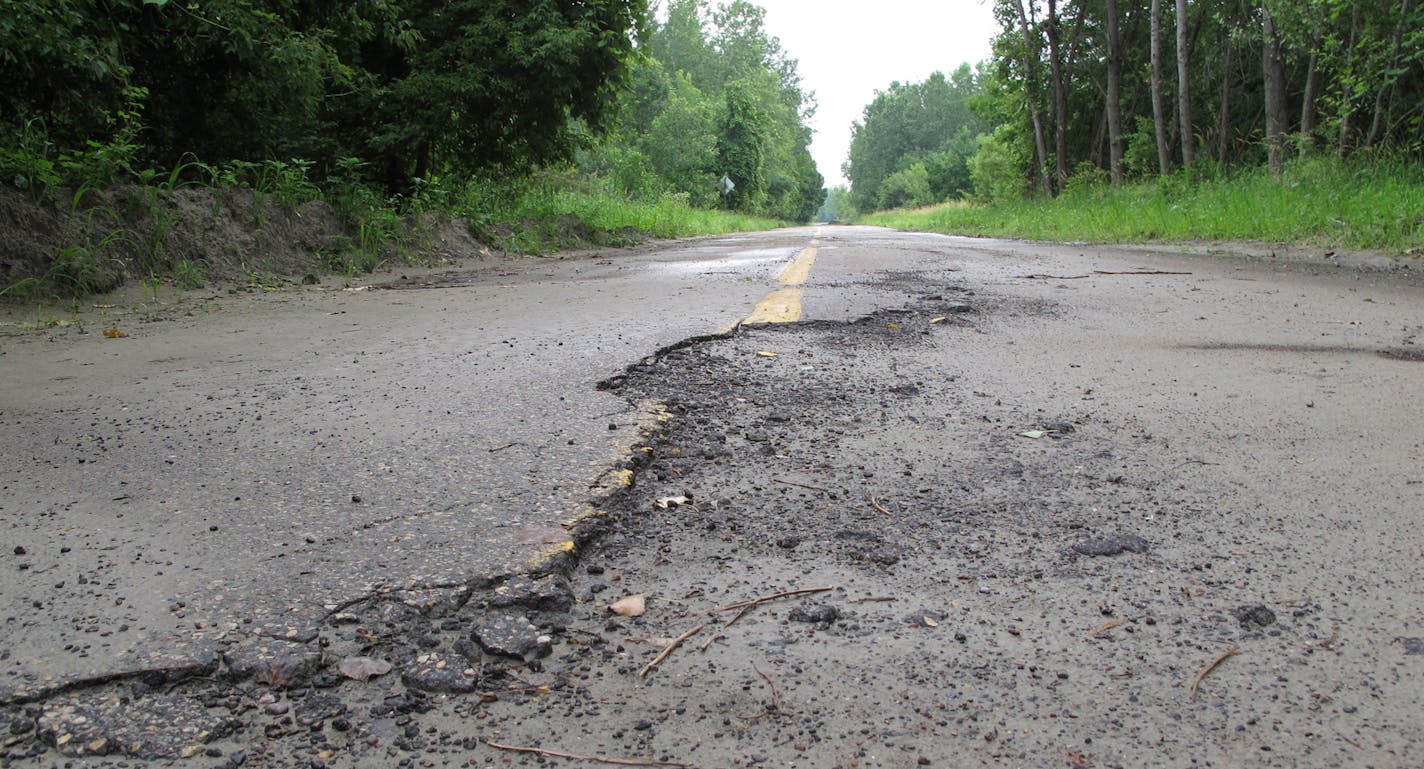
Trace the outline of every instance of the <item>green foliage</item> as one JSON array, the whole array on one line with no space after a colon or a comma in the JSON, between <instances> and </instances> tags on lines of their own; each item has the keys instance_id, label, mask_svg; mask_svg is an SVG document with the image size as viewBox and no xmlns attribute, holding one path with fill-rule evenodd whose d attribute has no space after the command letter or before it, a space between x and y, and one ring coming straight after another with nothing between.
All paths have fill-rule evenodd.
<instances>
[{"instance_id":1,"label":"green foliage","mask_svg":"<svg viewBox=\"0 0 1424 769\"><path fill-rule=\"evenodd\" d=\"M728 85L724 93L724 108L718 117L718 136L716 144L716 167L732 180L736 187L726 196L728 208L751 213L759 209L764 200L766 187L765 146L769 134L768 119L752 94L752 87L741 80Z\"/></svg>"},{"instance_id":2,"label":"green foliage","mask_svg":"<svg viewBox=\"0 0 1424 769\"><path fill-rule=\"evenodd\" d=\"M854 220L858 215L852 202L849 187L839 185L829 189L822 205L815 216L815 220L821 222L848 222Z\"/></svg>"},{"instance_id":3,"label":"green foliage","mask_svg":"<svg viewBox=\"0 0 1424 769\"><path fill-rule=\"evenodd\" d=\"M38 192L58 184L103 186L129 178L140 168L170 167L182 155L204 157L221 165L297 158L319 177L341 158L358 157L390 192L409 192L414 180L449 173L464 175L497 167L527 167L568 157L581 138L607 124L633 45L629 32L643 24L647 0L592 0L575 4L552 0L482 0L332 3L271 3L258 0L48 0L43 3L0 0L0 69L7 86L0 94L0 169L5 179ZM286 201L295 190L279 189L271 193Z\"/></svg>"},{"instance_id":4,"label":"green foliage","mask_svg":"<svg viewBox=\"0 0 1424 769\"><path fill-rule=\"evenodd\" d=\"M1424 172L1415 164L1401 160L1363 162L1321 157L1289 163L1280 178L1261 168L1220 175L1180 172L1164 179L1151 179L1120 186L1090 183L1088 177L1071 184L1059 198L1005 199L990 205L951 205L925 212L893 212L867 217L864 222L902 228L971 235L1099 242L1242 240L1331 248L1375 249L1397 253L1416 252L1424 242Z\"/></svg>"},{"instance_id":5,"label":"green foliage","mask_svg":"<svg viewBox=\"0 0 1424 769\"><path fill-rule=\"evenodd\" d=\"M1029 158L1025 153L1023 143L1018 140L1014 125L999 126L992 134L978 137L978 150L968 163L976 199L991 203L1006 203L1023 199L1027 186L1025 171Z\"/></svg>"},{"instance_id":6,"label":"green foliage","mask_svg":"<svg viewBox=\"0 0 1424 769\"><path fill-rule=\"evenodd\" d=\"M620 116L606 142L579 155L579 170L605 179L626 196L645 201L670 192L699 207L723 205L745 212L796 221L808 220L821 204L823 180L809 154L810 133L804 123L814 109L809 96L801 91L795 63L782 53L779 42L764 30L764 10L750 3L735 0L712 8L702 0L674 0L669 4L666 23L651 23L638 40L644 57L634 64L628 85L622 93ZM717 192L717 183L725 174L737 187L725 198Z\"/></svg>"},{"instance_id":7,"label":"green foliage","mask_svg":"<svg viewBox=\"0 0 1424 769\"><path fill-rule=\"evenodd\" d=\"M970 104L981 93L982 87L967 63L947 78L937 71L922 83L892 83L888 90L879 92L865 109L862 119L853 126L852 145L844 169L849 180L855 205L862 210L905 203L908 194L925 204L965 194L970 186L968 161L975 151L975 138L988 127L972 110ZM906 171L917 162L924 168L925 178L912 180L915 185L928 184L928 194L918 186L908 189Z\"/></svg>"},{"instance_id":8,"label":"green foliage","mask_svg":"<svg viewBox=\"0 0 1424 769\"><path fill-rule=\"evenodd\" d=\"M883 209L927 206L936 201L930 185L929 172L923 162L913 162L908 166L890 175L880 186L880 194L877 203L878 208Z\"/></svg>"}]
</instances>

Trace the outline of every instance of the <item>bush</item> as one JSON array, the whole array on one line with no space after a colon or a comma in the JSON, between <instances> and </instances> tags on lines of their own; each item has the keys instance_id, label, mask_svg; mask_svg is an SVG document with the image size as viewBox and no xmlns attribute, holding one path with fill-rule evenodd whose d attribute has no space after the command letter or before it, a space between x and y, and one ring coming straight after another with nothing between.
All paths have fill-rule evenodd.
<instances>
[{"instance_id":1,"label":"bush","mask_svg":"<svg viewBox=\"0 0 1424 769\"><path fill-rule=\"evenodd\" d=\"M1004 125L995 130L993 134L980 136L978 140L978 150L970 162L970 171L976 197L982 201L992 203L1006 203L1021 200L1025 197L1028 160L1022 145L1014 140L1011 127Z\"/></svg>"},{"instance_id":2,"label":"bush","mask_svg":"<svg viewBox=\"0 0 1424 769\"><path fill-rule=\"evenodd\" d=\"M905 168L892 174L882 183L878 200L878 208L884 209L914 207L922 207L936 202L931 190L929 172L923 162L916 162Z\"/></svg>"}]
</instances>

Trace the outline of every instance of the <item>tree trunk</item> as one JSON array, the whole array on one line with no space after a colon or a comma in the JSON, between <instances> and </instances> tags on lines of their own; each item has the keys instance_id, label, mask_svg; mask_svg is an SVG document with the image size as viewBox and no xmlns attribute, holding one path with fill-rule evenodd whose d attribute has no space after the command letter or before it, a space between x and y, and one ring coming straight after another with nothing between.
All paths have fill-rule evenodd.
<instances>
[{"instance_id":1,"label":"tree trunk","mask_svg":"<svg viewBox=\"0 0 1424 769\"><path fill-rule=\"evenodd\" d=\"M1350 135L1352 130L1352 117L1355 110L1354 102L1347 93L1341 102L1338 121L1339 125L1337 150L1340 157L1344 157L1349 153ZM1346 71L1353 74L1360 27L1360 11L1357 3L1352 11L1350 33L1346 51Z\"/></svg>"},{"instance_id":2,"label":"tree trunk","mask_svg":"<svg viewBox=\"0 0 1424 769\"><path fill-rule=\"evenodd\" d=\"M1192 127L1192 115L1190 99L1189 70L1189 50L1186 0L1176 0L1176 51L1178 84L1179 120L1182 150L1182 161L1185 166L1193 163L1195 154L1195 139Z\"/></svg>"},{"instance_id":3,"label":"tree trunk","mask_svg":"<svg viewBox=\"0 0 1424 769\"><path fill-rule=\"evenodd\" d=\"M1106 20L1108 39L1108 69L1107 76L1106 109L1109 137L1110 172L1112 182L1117 185L1123 181L1123 166L1124 148L1121 111L1122 69L1123 54L1117 0L1106 0Z\"/></svg>"},{"instance_id":4,"label":"tree trunk","mask_svg":"<svg viewBox=\"0 0 1424 769\"><path fill-rule=\"evenodd\" d=\"M1299 157L1306 157L1315 147L1314 133L1316 125L1316 111L1315 104L1319 88L1319 50L1321 42L1318 33L1309 56L1300 122L1299 143Z\"/></svg>"},{"instance_id":5,"label":"tree trunk","mask_svg":"<svg viewBox=\"0 0 1424 769\"><path fill-rule=\"evenodd\" d=\"M1262 9L1263 41L1263 62L1266 110L1266 140L1268 152L1268 165L1271 173L1277 175L1283 171L1284 159L1284 140L1287 121L1284 65L1281 57L1280 44L1269 8L1264 3Z\"/></svg>"},{"instance_id":6,"label":"tree trunk","mask_svg":"<svg viewBox=\"0 0 1424 769\"><path fill-rule=\"evenodd\" d=\"M1035 54L1036 47L1022 0L1015 0L1015 7L1024 43L1024 62L1027 97L1035 139L1036 160L1035 169L1040 185L1045 193L1052 196L1053 192L1046 170L1047 152L1041 109L1038 102L1038 90L1036 77Z\"/></svg>"},{"instance_id":7,"label":"tree trunk","mask_svg":"<svg viewBox=\"0 0 1424 769\"><path fill-rule=\"evenodd\" d=\"M1234 46L1231 40L1231 29L1227 29L1220 107L1219 111L1218 162L1225 164L1230 146L1229 129L1230 89L1234 59Z\"/></svg>"},{"instance_id":8,"label":"tree trunk","mask_svg":"<svg viewBox=\"0 0 1424 769\"><path fill-rule=\"evenodd\" d=\"M1052 104L1051 117L1054 125L1055 179L1054 189L1059 192L1066 186L1067 176L1066 122L1067 84L1060 56L1059 35L1059 23L1056 0L1048 0L1047 37L1049 47L1050 67L1050 75L1052 82Z\"/></svg>"},{"instance_id":9,"label":"tree trunk","mask_svg":"<svg viewBox=\"0 0 1424 769\"><path fill-rule=\"evenodd\" d=\"M1150 86L1155 132L1159 161L1159 172L1163 175L1169 174L1171 170L1170 151L1167 140L1165 111L1163 103L1163 82L1161 68L1161 0L1151 0L1150 13L1150 51L1151 81Z\"/></svg>"},{"instance_id":10,"label":"tree trunk","mask_svg":"<svg viewBox=\"0 0 1424 769\"><path fill-rule=\"evenodd\" d=\"M1398 75L1387 74L1376 93L1373 119L1366 143L1366 147L1371 147L1381 140L1381 130L1385 122L1387 96L1391 94ZM1391 43L1391 49L1386 70L1391 71L1398 67L1404 26L1409 15L1410 0L1400 0L1400 16L1396 23Z\"/></svg>"}]
</instances>

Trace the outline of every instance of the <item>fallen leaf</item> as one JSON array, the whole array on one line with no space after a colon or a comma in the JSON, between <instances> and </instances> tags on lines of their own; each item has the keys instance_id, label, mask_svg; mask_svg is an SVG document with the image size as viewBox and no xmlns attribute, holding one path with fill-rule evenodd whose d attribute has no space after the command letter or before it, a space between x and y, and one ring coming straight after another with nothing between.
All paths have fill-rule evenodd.
<instances>
[{"instance_id":1,"label":"fallen leaf","mask_svg":"<svg viewBox=\"0 0 1424 769\"><path fill-rule=\"evenodd\" d=\"M939 324L944 322L947 320L947 316L939 316L931 319L929 322L931 324Z\"/></svg>"},{"instance_id":2,"label":"fallen leaf","mask_svg":"<svg viewBox=\"0 0 1424 769\"><path fill-rule=\"evenodd\" d=\"M1040 430L1030 430L1019 433L1019 436L1032 439L1040 439L1045 437L1049 434L1048 431Z\"/></svg>"},{"instance_id":3,"label":"fallen leaf","mask_svg":"<svg viewBox=\"0 0 1424 769\"><path fill-rule=\"evenodd\" d=\"M615 614L626 617L636 617L641 616L645 613L646 607L646 603L644 594L634 594L619 600L608 606L608 609Z\"/></svg>"},{"instance_id":4,"label":"fallen leaf","mask_svg":"<svg viewBox=\"0 0 1424 769\"><path fill-rule=\"evenodd\" d=\"M660 498L654 502L655 509L663 510L691 503L691 499L684 495L673 496Z\"/></svg>"},{"instance_id":5,"label":"fallen leaf","mask_svg":"<svg viewBox=\"0 0 1424 769\"><path fill-rule=\"evenodd\" d=\"M939 623L932 618L928 616L924 616L923 620L926 626L931 628L939 626Z\"/></svg>"},{"instance_id":6,"label":"fallen leaf","mask_svg":"<svg viewBox=\"0 0 1424 769\"><path fill-rule=\"evenodd\" d=\"M128 334L122 331L115 325L103 332L103 333L106 338L114 339L119 338L125 338L129 336Z\"/></svg>"},{"instance_id":7,"label":"fallen leaf","mask_svg":"<svg viewBox=\"0 0 1424 769\"><path fill-rule=\"evenodd\" d=\"M887 328L893 331L897 331L900 330L900 325L891 321L890 323L887 323Z\"/></svg>"},{"instance_id":8,"label":"fallen leaf","mask_svg":"<svg viewBox=\"0 0 1424 769\"><path fill-rule=\"evenodd\" d=\"M370 657L346 657L339 662L339 671L348 678L364 682L371 678L386 674L392 669L392 665L389 661Z\"/></svg>"},{"instance_id":9,"label":"fallen leaf","mask_svg":"<svg viewBox=\"0 0 1424 769\"><path fill-rule=\"evenodd\" d=\"M779 357L779 354L771 351L760 350L755 353L758 357L773 358Z\"/></svg>"}]
</instances>

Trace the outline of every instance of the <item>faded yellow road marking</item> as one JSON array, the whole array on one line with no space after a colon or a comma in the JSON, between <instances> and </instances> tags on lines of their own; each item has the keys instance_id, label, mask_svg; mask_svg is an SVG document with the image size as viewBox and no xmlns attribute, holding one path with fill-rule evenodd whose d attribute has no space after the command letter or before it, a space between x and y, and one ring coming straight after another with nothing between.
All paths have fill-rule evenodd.
<instances>
[{"instance_id":1,"label":"faded yellow road marking","mask_svg":"<svg viewBox=\"0 0 1424 769\"><path fill-rule=\"evenodd\" d=\"M805 248L777 275L776 280L787 288L777 289L766 296L743 322L748 324L763 323L785 323L799 321L802 311L801 301L802 289L793 287L803 285L808 279L817 254L816 240L812 240L812 245Z\"/></svg>"},{"instance_id":2,"label":"faded yellow road marking","mask_svg":"<svg viewBox=\"0 0 1424 769\"><path fill-rule=\"evenodd\" d=\"M817 249L814 245L802 250L777 276L777 280L784 285L801 285L807 280L817 254Z\"/></svg>"},{"instance_id":3,"label":"faded yellow road marking","mask_svg":"<svg viewBox=\"0 0 1424 769\"><path fill-rule=\"evenodd\" d=\"M752 314L742 321L747 324L768 323L785 323L799 321L801 314L801 288L783 288L771 292L757 305Z\"/></svg>"}]
</instances>

